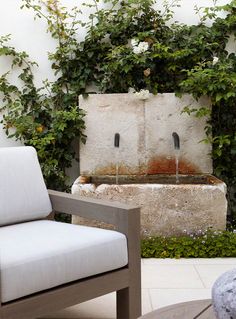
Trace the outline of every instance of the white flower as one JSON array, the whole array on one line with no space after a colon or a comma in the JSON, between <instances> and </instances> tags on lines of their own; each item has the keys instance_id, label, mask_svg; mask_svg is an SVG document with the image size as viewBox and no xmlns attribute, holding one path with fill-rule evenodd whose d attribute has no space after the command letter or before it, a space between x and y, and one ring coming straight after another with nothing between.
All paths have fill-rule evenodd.
<instances>
[{"instance_id":1,"label":"white flower","mask_svg":"<svg viewBox=\"0 0 236 319\"><path fill-rule=\"evenodd\" d=\"M145 90L144 89L140 90L140 92L136 92L135 95L138 99L143 100L144 100L148 99L150 94L149 90Z\"/></svg>"},{"instance_id":2,"label":"white flower","mask_svg":"<svg viewBox=\"0 0 236 319\"><path fill-rule=\"evenodd\" d=\"M132 39L131 41L131 45L134 53L137 54L139 54L147 51L149 47L149 44L146 42L139 42L135 39Z\"/></svg>"},{"instance_id":3,"label":"white flower","mask_svg":"<svg viewBox=\"0 0 236 319\"><path fill-rule=\"evenodd\" d=\"M213 59L212 63L214 66L217 62L218 64L219 58L218 57L214 56Z\"/></svg>"},{"instance_id":4,"label":"white flower","mask_svg":"<svg viewBox=\"0 0 236 319\"><path fill-rule=\"evenodd\" d=\"M148 42L140 42L138 46L141 52L142 54L142 52L146 52L148 50L149 46Z\"/></svg>"},{"instance_id":5,"label":"white flower","mask_svg":"<svg viewBox=\"0 0 236 319\"><path fill-rule=\"evenodd\" d=\"M140 54L141 53L139 48L140 47L137 46L133 47L133 53L138 54Z\"/></svg>"}]
</instances>

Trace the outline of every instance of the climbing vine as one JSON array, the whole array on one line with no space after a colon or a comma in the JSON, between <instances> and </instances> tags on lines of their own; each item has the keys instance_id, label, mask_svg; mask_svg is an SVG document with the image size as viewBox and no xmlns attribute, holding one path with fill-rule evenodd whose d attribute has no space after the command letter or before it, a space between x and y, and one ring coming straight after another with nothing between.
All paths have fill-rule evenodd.
<instances>
[{"instance_id":1,"label":"climbing vine","mask_svg":"<svg viewBox=\"0 0 236 319\"><path fill-rule=\"evenodd\" d=\"M43 16L47 19L48 25L48 29L51 34L57 41L58 45L55 53L50 54L49 57L52 62L52 68L57 76L57 78L54 82L44 81L42 88L37 88L34 83L34 71L37 66L36 62L31 62L26 52L19 52L14 48L9 46L8 43L10 36L4 36L0 38L0 56L7 56L11 58L11 65L9 71L0 77L0 91L3 95L3 102L0 111L4 111L3 120L4 128L8 137L23 141L27 145L34 146L37 150L43 173L48 187L60 190L66 190L68 183L66 169L71 167L75 152L73 148L73 144L77 138L84 142L85 138L83 131L85 127L84 122L84 112L78 108L78 96L80 92L76 85L68 80L69 71L67 67L67 59L69 59L72 53L72 48L76 44L75 35L77 23L76 20L77 10L72 11L72 14L68 14L61 6L60 8L58 1L48 1L45 6L46 14L41 6L31 4L26 0L24 6L28 8L32 7L35 11L38 18ZM19 86L11 84L9 79L14 72L18 74L20 82ZM71 18L75 19L69 27L66 21Z\"/></svg>"},{"instance_id":2,"label":"climbing vine","mask_svg":"<svg viewBox=\"0 0 236 319\"><path fill-rule=\"evenodd\" d=\"M214 174L226 182L228 190L228 201L230 216L230 222L235 224L236 214L236 119L236 56L235 52L229 53L225 50L227 41L220 42L221 48L220 52L214 52L214 56L213 62L209 61L203 61L187 72L187 77L180 85L182 92L186 92L191 94L197 99L204 95L211 97L212 106L212 110L209 124L206 129L208 135L205 141L212 143L213 149L212 154L214 170ZM214 18L213 24L210 28L211 33L224 35L226 40L231 35L236 35L236 0L224 6L217 6L213 8L206 8L204 19L207 17ZM203 107L201 112L187 108L184 110L190 113L194 113L199 117L203 116L206 109ZM225 18L220 18L216 15L218 11L222 11L226 14Z\"/></svg>"}]
</instances>

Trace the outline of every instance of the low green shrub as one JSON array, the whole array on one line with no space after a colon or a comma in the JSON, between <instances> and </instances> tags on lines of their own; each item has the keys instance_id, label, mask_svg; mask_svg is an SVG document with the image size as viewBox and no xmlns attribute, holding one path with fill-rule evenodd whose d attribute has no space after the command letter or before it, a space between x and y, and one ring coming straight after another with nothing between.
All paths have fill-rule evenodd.
<instances>
[{"instance_id":1,"label":"low green shrub","mask_svg":"<svg viewBox=\"0 0 236 319\"><path fill-rule=\"evenodd\" d=\"M203 258L226 257L236 257L236 233L233 231L215 231L209 230L205 232L200 231L196 234L186 234L182 236L176 237L152 237L146 238L141 241L141 256L144 258Z\"/></svg>"}]
</instances>

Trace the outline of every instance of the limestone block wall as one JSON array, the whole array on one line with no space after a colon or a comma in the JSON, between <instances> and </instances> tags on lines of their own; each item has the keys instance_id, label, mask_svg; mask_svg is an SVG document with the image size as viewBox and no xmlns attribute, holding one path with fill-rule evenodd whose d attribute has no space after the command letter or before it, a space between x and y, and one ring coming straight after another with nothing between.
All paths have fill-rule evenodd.
<instances>
[{"instance_id":1,"label":"limestone block wall","mask_svg":"<svg viewBox=\"0 0 236 319\"><path fill-rule=\"evenodd\" d=\"M174 147L172 133L177 132L180 137L180 158L179 169L181 174L200 173L212 173L211 149L211 145L199 142L205 138L206 118L198 119L193 116L180 113L185 106L199 107L205 105L210 105L208 100L203 98L197 102L191 96L186 95L181 98L175 97L174 93L159 94L156 96L150 95L150 98L144 101L139 99L133 94L91 94L87 99L80 97L80 107L86 111L86 129L87 141L85 145L81 145L80 154L80 171L81 175L115 175L117 163L119 167L119 174L152 174L175 173L175 160ZM119 149L114 147L114 137L115 133L120 133L120 145Z\"/></svg>"}]
</instances>

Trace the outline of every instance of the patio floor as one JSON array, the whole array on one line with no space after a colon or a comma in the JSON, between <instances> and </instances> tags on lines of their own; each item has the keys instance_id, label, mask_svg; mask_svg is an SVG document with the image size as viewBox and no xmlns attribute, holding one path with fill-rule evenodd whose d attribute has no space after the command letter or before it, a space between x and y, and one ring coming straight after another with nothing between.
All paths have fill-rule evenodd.
<instances>
[{"instance_id":1,"label":"patio floor","mask_svg":"<svg viewBox=\"0 0 236 319\"><path fill-rule=\"evenodd\" d=\"M215 258L211 259L182 259L178 260L172 259L142 259L142 291L143 315L156 309L180 302L201 299L207 299L211 297L211 289L212 285L218 276L229 269L236 267L236 258ZM69 318L84 319L115 319L115 294L113 293L105 296L101 297L44 317L44 318L65 319Z\"/></svg>"}]
</instances>

